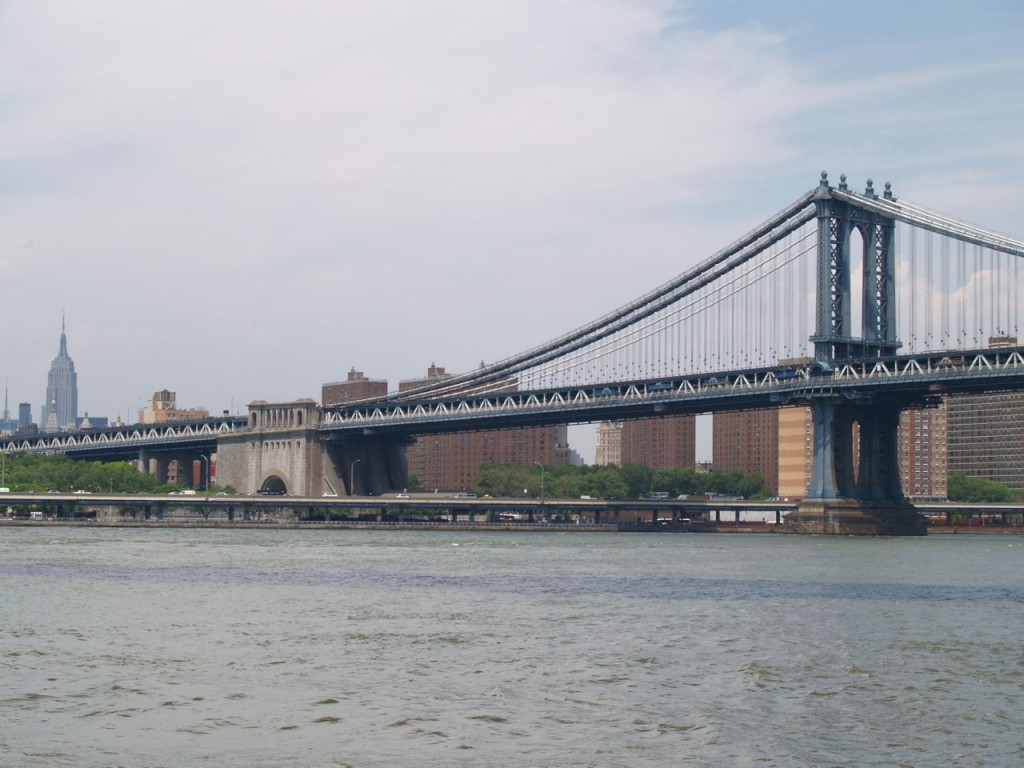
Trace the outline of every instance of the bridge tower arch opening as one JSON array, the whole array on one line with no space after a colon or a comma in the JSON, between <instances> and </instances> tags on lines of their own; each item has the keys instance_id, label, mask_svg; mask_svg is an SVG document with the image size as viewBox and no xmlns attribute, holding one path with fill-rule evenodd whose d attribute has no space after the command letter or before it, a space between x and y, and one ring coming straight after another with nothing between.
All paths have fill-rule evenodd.
<instances>
[{"instance_id":1,"label":"bridge tower arch opening","mask_svg":"<svg viewBox=\"0 0 1024 768\"><path fill-rule=\"evenodd\" d=\"M863 329L865 320L869 312L866 302L870 298L866 295L863 276L866 262L865 253L866 246L861 228L854 223L850 227L847 235L849 243L848 249L850 280L849 289L850 329Z\"/></svg>"}]
</instances>

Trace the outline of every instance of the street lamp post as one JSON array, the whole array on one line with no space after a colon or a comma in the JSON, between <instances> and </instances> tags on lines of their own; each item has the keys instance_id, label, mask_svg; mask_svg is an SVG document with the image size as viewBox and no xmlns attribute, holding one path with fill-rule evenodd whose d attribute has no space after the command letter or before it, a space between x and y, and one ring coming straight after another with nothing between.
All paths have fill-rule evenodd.
<instances>
[{"instance_id":1,"label":"street lamp post","mask_svg":"<svg viewBox=\"0 0 1024 768\"><path fill-rule=\"evenodd\" d=\"M350 487L349 485L350 496L356 495L355 493L354 478L355 466L361 462L361 459L355 459L352 463L350 467Z\"/></svg>"},{"instance_id":2,"label":"street lamp post","mask_svg":"<svg viewBox=\"0 0 1024 768\"><path fill-rule=\"evenodd\" d=\"M537 461L533 463L540 467L541 471L541 499L540 501L542 513L546 522L550 517L550 513L544 509L545 499L545 472L544 463Z\"/></svg>"},{"instance_id":3,"label":"street lamp post","mask_svg":"<svg viewBox=\"0 0 1024 768\"><path fill-rule=\"evenodd\" d=\"M200 455L200 460L204 463L205 467L205 482L204 484L205 494L208 499L209 494L210 474L210 468L209 457L204 455Z\"/></svg>"}]
</instances>

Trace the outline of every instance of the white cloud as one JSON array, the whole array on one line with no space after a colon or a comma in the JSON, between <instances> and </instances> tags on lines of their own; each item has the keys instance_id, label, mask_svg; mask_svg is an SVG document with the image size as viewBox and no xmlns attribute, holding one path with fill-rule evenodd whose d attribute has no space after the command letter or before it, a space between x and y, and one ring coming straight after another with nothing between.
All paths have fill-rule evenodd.
<instances>
[{"instance_id":1,"label":"white cloud","mask_svg":"<svg viewBox=\"0 0 1024 768\"><path fill-rule=\"evenodd\" d=\"M22 331L27 346L46 349L45 362L18 360L10 378L18 399L39 401L62 307L68 306L70 348L82 373L83 409L111 416L162 387L178 390L180 402L221 410L231 400L318 396L320 383L341 378L350 366L393 381L420 375L432 359L454 371L508 355L579 325L682 271L814 185L819 168L849 169L895 156L890 143L864 151L867 133L815 135L815 124L864 124L851 102L890 98L948 76L932 69L822 83L783 32L763 25L727 25L711 32L673 3L617 0L494 2L329 1L128 3L39 0L0 8L0 298L7 313L34 318Z\"/></svg>"}]
</instances>

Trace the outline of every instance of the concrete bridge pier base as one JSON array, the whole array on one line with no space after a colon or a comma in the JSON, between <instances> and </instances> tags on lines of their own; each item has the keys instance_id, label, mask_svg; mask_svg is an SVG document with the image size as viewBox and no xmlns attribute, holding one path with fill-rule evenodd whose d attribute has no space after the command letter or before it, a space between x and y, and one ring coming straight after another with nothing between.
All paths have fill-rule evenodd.
<instances>
[{"instance_id":1,"label":"concrete bridge pier base","mask_svg":"<svg viewBox=\"0 0 1024 768\"><path fill-rule=\"evenodd\" d=\"M388 491L399 490L407 485L408 472L404 442L365 439L348 441L326 442L325 447L334 480L332 487L343 489L345 495L379 495Z\"/></svg>"},{"instance_id":2,"label":"concrete bridge pier base","mask_svg":"<svg viewBox=\"0 0 1024 768\"><path fill-rule=\"evenodd\" d=\"M928 521L908 502L874 502L851 499L807 499L795 511L783 516L784 532L802 534L890 536L925 535Z\"/></svg>"},{"instance_id":3,"label":"concrete bridge pier base","mask_svg":"<svg viewBox=\"0 0 1024 768\"><path fill-rule=\"evenodd\" d=\"M810 402L814 433L812 474L808 489L809 495L797 509L784 517L784 532L806 534L895 536L926 534L927 521L902 494L899 475L897 436L900 410L909 403L901 400L880 402L865 395L848 401L830 396L813 397ZM859 451L858 472L854 472L854 423L859 425Z\"/></svg>"}]
</instances>

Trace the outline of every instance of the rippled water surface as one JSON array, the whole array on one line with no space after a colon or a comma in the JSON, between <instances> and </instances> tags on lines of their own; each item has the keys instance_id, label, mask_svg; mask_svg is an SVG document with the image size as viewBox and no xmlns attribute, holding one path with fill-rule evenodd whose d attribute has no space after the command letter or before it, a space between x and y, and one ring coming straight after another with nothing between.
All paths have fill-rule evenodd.
<instances>
[{"instance_id":1,"label":"rippled water surface","mask_svg":"<svg viewBox=\"0 0 1024 768\"><path fill-rule=\"evenodd\" d=\"M0 528L0 765L10 766L1021 766L1024 759L1024 537L936 536L917 539L855 539L769 535L88 529Z\"/></svg>"}]
</instances>

